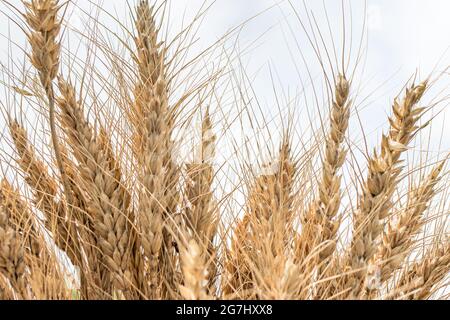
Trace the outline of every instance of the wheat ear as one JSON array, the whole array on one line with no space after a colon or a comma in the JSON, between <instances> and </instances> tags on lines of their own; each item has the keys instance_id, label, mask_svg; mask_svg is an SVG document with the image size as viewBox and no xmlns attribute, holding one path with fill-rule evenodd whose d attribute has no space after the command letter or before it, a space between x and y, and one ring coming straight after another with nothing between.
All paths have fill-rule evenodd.
<instances>
[{"instance_id":1,"label":"wheat ear","mask_svg":"<svg viewBox=\"0 0 450 320\"><path fill-rule=\"evenodd\" d=\"M13 296L17 295L18 299L27 299L29 296L29 292L27 284L26 273L25 251L23 247L22 239L17 228L13 227L7 207L7 199L2 196L0 204L0 274L10 281L9 282L14 291Z\"/></svg>"},{"instance_id":2,"label":"wheat ear","mask_svg":"<svg viewBox=\"0 0 450 320\"><path fill-rule=\"evenodd\" d=\"M377 248L377 241L384 228L383 220L388 217L392 207L391 197L397 184L401 170L400 163L400 156L406 150L409 143L420 128L416 125L425 108L417 108L416 104L421 98L427 87L427 81L417 85L407 89L403 100L395 99L393 106L393 116L389 118L390 126L389 135L382 135L381 149L380 153L375 152L369 160L368 175L359 199L358 208L354 215L353 226L353 236L350 249L350 264L353 270L359 270L354 273L349 285L354 288L352 294L359 295L363 286L365 273L368 263L375 253Z\"/></svg>"},{"instance_id":3,"label":"wheat ear","mask_svg":"<svg viewBox=\"0 0 450 320\"><path fill-rule=\"evenodd\" d=\"M395 284L395 288L393 290L393 294L388 298L397 299L421 300L428 299L434 293L433 288L445 278L450 271L450 243L447 238L443 243L429 250L421 260L406 268L403 272L398 280Z\"/></svg>"},{"instance_id":4,"label":"wheat ear","mask_svg":"<svg viewBox=\"0 0 450 320\"><path fill-rule=\"evenodd\" d=\"M32 52L29 56L32 64L38 71L41 83L46 93L49 105L49 119L52 142L66 197L68 204L71 204L71 195L69 182L65 172L61 156L60 145L55 122L55 99L53 86L53 82L58 72L59 67L61 46L57 39L61 28L61 21L58 17L58 12L60 8L58 0L32 0L29 2L25 2L26 10L25 18L31 30L27 35L29 43L31 44Z\"/></svg>"},{"instance_id":5,"label":"wheat ear","mask_svg":"<svg viewBox=\"0 0 450 320\"><path fill-rule=\"evenodd\" d=\"M173 245L173 241L170 231L173 220L173 215L179 202L179 195L177 189L179 170L173 160L173 142L171 138L173 127L173 116L168 104L168 84L166 80L165 49L157 42L158 36L153 9L149 5L147 0L141 0L137 7L136 27L137 31L136 44L138 52L136 59L139 70L139 77L135 86L135 107L132 111L134 115L132 119L137 136L134 148L138 163L142 169L139 173L139 177L142 187L139 198L139 218L141 229L141 244L149 261L150 294L154 299L157 295L168 298L172 289L177 289Z\"/></svg>"},{"instance_id":6,"label":"wheat ear","mask_svg":"<svg viewBox=\"0 0 450 320\"><path fill-rule=\"evenodd\" d=\"M2 180L0 186L0 201L3 208L9 217L10 223L22 236L24 240L25 259L28 265L38 261L42 250L45 248L45 241L40 235L34 218L26 203L21 199L18 191L13 188L7 180Z\"/></svg>"},{"instance_id":7,"label":"wheat ear","mask_svg":"<svg viewBox=\"0 0 450 320\"><path fill-rule=\"evenodd\" d=\"M24 253L24 260L28 269L26 280L31 290L27 292L28 298L39 299L65 299L67 290L65 281L60 269L60 263L47 246L46 241L39 229L36 219L25 201L21 197L19 192L13 188L8 181L2 180L0 190L0 202L3 209L9 217L10 224L16 232L16 236L20 237Z\"/></svg>"},{"instance_id":8,"label":"wheat ear","mask_svg":"<svg viewBox=\"0 0 450 320\"><path fill-rule=\"evenodd\" d=\"M180 256L183 279L183 285L180 285L179 291L183 298L189 300L210 300L211 298L208 293L208 269L204 254L205 250L200 247L194 239L190 239L180 250Z\"/></svg>"},{"instance_id":9,"label":"wheat ear","mask_svg":"<svg viewBox=\"0 0 450 320\"><path fill-rule=\"evenodd\" d=\"M187 180L185 190L186 196L188 203L185 210L186 221L188 226L192 231L194 238L198 241L199 245L207 250L207 254L204 255L208 263L208 270L209 292L215 291L214 285L216 274L216 259L216 250L213 243L217 230L218 219L216 210L213 206L212 197L213 196L211 188L214 176L214 170L211 161L215 152L215 142L216 138L212 131L212 124L208 110L203 118L201 135L202 139L200 154L196 160L186 165L187 175Z\"/></svg>"},{"instance_id":10,"label":"wheat ear","mask_svg":"<svg viewBox=\"0 0 450 320\"><path fill-rule=\"evenodd\" d=\"M57 101L61 111L61 122L67 134L75 156L79 164L80 176L84 189L90 196L88 200L88 212L93 221L93 226L97 236L97 243L100 248L104 262L112 274L113 285L119 290L126 291L131 285L132 276L129 267L131 256L129 249L130 245L130 219L127 215L129 211L130 198L121 181L119 168L112 157L111 148L106 138L106 132L97 136L93 129L85 118L82 107L76 100L74 89L70 83L66 82L60 78L58 83L61 94ZM103 274L102 281L103 288L111 290L107 274Z\"/></svg>"},{"instance_id":11,"label":"wheat ear","mask_svg":"<svg viewBox=\"0 0 450 320\"><path fill-rule=\"evenodd\" d=\"M48 229L53 232L54 239L59 248L66 252L73 263L79 266L81 265L81 253L75 232L75 227L68 225L74 222L66 219L66 212L64 204L59 203L56 199L57 189L57 182L48 174L48 170L44 163L36 157L35 150L29 143L25 129L16 121L11 121L9 125L10 132L15 146L19 156L18 163L25 175L25 179L27 183L33 190L34 197L33 201L37 208L41 210L45 217L45 224Z\"/></svg>"},{"instance_id":12,"label":"wheat ear","mask_svg":"<svg viewBox=\"0 0 450 320\"><path fill-rule=\"evenodd\" d=\"M435 187L440 179L440 174L444 166L445 162L440 162L422 182L419 186L410 193L406 208L402 210L396 223L389 223L386 232L383 234L381 242L374 257L370 263L366 282L375 277L377 281L381 284L388 280L392 274L400 268L407 256L411 251L414 240L413 238L424 224L423 215L427 208L429 203L435 194ZM373 297L377 290L368 290L367 294Z\"/></svg>"},{"instance_id":13,"label":"wheat ear","mask_svg":"<svg viewBox=\"0 0 450 320\"><path fill-rule=\"evenodd\" d=\"M342 145L348 126L351 102L349 98L350 87L349 83L344 75L339 75L336 82L334 95L335 95L330 112L330 129L325 141L325 152L322 164L322 174L318 190L318 195L307 211L305 216L302 221L302 233L299 240L298 253L301 260L306 258L316 248L323 243L327 245L321 246L318 259L323 262L335 251L335 237L340 224L340 220L335 218L339 209L341 198L340 186L341 184L341 178L338 172L342 166L345 160L346 152ZM319 269L319 277L321 272Z\"/></svg>"},{"instance_id":14,"label":"wheat ear","mask_svg":"<svg viewBox=\"0 0 450 320\"><path fill-rule=\"evenodd\" d=\"M250 217L247 213L243 219L239 220L233 230L233 234L231 240L231 244L230 248L225 247L225 259L224 271L222 279L222 295L224 299L236 298L245 299L251 298L249 292L253 287L252 276L248 261L252 250L248 234L250 231Z\"/></svg>"},{"instance_id":15,"label":"wheat ear","mask_svg":"<svg viewBox=\"0 0 450 320\"><path fill-rule=\"evenodd\" d=\"M279 288L272 288L275 283L270 281L278 271L283 270L286 262L285 256L291 254L286 249L288 244L293 238L294 233L292 225L293 212L292 203L292 191L296 168L291 158L288 139L283 139L276 162L264 165L265 172L256 179L251 187L247 200L247 211L243 221L237 226L230 255L238 255L239 259L232 259L227 262L228 282L225 294L229 294L231 290L241 290L246 299L261 297L271 290L278 292ZM267 238L262 243L261 238Z\"/></svg>"}]
</instances>

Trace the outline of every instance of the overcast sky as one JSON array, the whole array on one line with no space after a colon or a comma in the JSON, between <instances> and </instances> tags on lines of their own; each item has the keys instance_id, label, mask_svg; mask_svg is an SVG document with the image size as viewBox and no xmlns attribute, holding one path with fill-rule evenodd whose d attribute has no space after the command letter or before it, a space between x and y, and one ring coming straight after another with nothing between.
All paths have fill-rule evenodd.
<instances>
[{"instance_id":1,"label":"overcast sky","mask_svg":"<svg viewBox=\"0 0 450 320\"><path fill-rule=\"evenodd\" d=\"M450 0L369 0L365 3L360 0L344 1L347 26L353 41L353 54L357 51L365 13L367 17L368 42L363 75L361 79L363 94L371 96L358 107L362 110L360 114L365 130L373 133L374 141L378 139L380 131L386 123L386 119L392 100L400 91L405 82L417 71L422 78L434 70L436 75L450 64L450 55L446 52L450 43L450 20L448 16L450 9ZM241 48L252 43L251 51L244 57L246 72L254 78L253 85L257 96L268 111L274 107L271 73L276 75L277 88L291 92L299 91L300 78L307 79L305 65L313 71L313 77L320 76L319 65L312 54L311 48L297 18L297 13L307 24L305 7L313 13L318 25L324 33L325 41L330 44L326 20L327 15L335 41L339 44L342 24L341 1L335 0L276 1L272 0L216 0L208 12L198 32L199 46L209 44L220 38L228 30L252 18L240 32L239 43ZM12 39L20 45L26 43L22 31L5 16L12 16L9 6L0 0L0 61L7 64L8 37ZM171 5L171 30L177 31L180 21L188 21L204 2L203 0L172 0ZM450 150L450 126L443 126L444 122L450 115L445 105L441 104L435 111L442 111L434 122L432 139L437 142L444 132L441 150ZM97 1L106 10L123 21L129 19L129 8L126 1L118 0ZM70 17L70 23L77 27L83 26L83 20L75 11ZM75 1L81 9L89 11L90 6L87 0ZM443 75L436 92L450 83L447 75ZM7 0L15 6L21 7L21 0ZM299 48L307 57L306 63L300 59ZM430 94L427 101L431 101L436 95ZM350 131L360 131L360 128L352 127Z\"/></svg>"}]
</instances>

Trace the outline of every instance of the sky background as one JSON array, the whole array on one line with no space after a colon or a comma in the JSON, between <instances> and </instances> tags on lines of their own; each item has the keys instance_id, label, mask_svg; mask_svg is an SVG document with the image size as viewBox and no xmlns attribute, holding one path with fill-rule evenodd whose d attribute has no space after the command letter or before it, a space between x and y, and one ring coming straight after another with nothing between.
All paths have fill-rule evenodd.
<instances>
[{"instance_id":1,"label":"sky background","mask_svg":"<svg viewBox=\"0 0 450 320\"><path fill-rule=\"evenodd\" d=\"M402 88L415 73L421 80L432 73L435 78L450 64L450 56L447 50L450 45L450 18L450 0L424 0L347 0L343 1L331 0L280 1L270 0L219 0L215 1L191 0L171 0L168 30L174 33L193 18L200 8L211 5L198 28L195 49L206 47L234 28L240 26L224 46L241 52L241 62L258 102L258 107L253 101L250 107L255 109L255 117L276 118L280 109L293 111L301 129L297 132L299 137L311 121L309 110L313 110L313 119L317 119L316 109L325 108L327 104L315 103L312 88L316 89L321 98L326 97L320 65L307 36L313 34L309 28L307 15L316 22L328 50L335 44L339 61L342 52L343 16L345 17L345 58L351 52L350 69L354 66L362 32L366 31L363 43L364 55L357 69L353 91L355 102L349 132L354 144L361 144L364 130L369 150L377 144L382 130L386 131L387 120L393 99L402 92ZM20 63L24 59L22 49L26 47L26 39L21 29L13 21L20 21L14 8L23 8L20 0L0 0L0 60L4 66L11 62L8 56ZM450 115L446 100L430 111L426 117L435 116L430 136L424 133L425 140L431 137L430 144L424 145L434 154L450 150L450 126L445 124ZM94 0L106 11L100 14L100 19L111 32L123 32L105 12L131 27L130 8L134 1L110 0L106 1ZM86 0L77 0L70 7L67 19L72 27L82 29L86 24L86 12L94 12L95 5ZM445 98L449 91L450 78L445 72L434 87L423 100L426 105ZM237 139L251 133L254 129L245 128L232 132ZM412 146L419 151L425 146L418 143ZM226 106L219 119L234 105ZM0 91L0 99L7 95L4 89ZM76 40L69 40L70 46L76 46ZM314 87L308 84L311 76ZM322 57L326 53L321 45ZM4 133L4 122L0 119L2 128ZM274 132L269 130L265 133L270 135ZM306 26L306 32L302 27L301 22ZM318 36L317 30L313 33Z\"/></svg>"},{"instance_id":2,"label":"sky background","mask_svg":"<svg viewBox=\"0 0 450 320\"><path fill-rule=\"evenodd\" d=\"M368 41L364 43L367 52L364 67L364 74L358 82L365 87L370 86L370 96L364 109L364 116L371 121L367 125L370 130L374 130L383 124L393 98L398 94L405 83L416 71L423 78L433 71L437 74L450 64L450 57L447 51L450 41L450 20L447 15L450 10L450 2L445 0L381 0L353 1L344 1L347 32L347 42L349 42L349 35L353 35L353 52L357 51L365 12L367 17ZM300 77L305 78L305 64L300 60L299 50L307 56L308 66L312 71L313 77L320 76L319 64L312 54L312 50L298 21L296 13L305 18L305 7L312 12L322 32L327 34L326 15L332 26L333 37L339 47L342 19L342 2L333 0L315 1L235 0L219 0L205 2L212 5L205 16L198 32L198 47L206 46L218 39L229 30L245 22L239 34L239 44L241 49L250 45L250 49L243 59L246 71L254 80L252 84L257 96L269 110L274 98L270 73L278 75L276 80L278 89L291 92L299 90ZM22 58L18 48L9 45L9 38L23 48L26 42L22 30L9 19L14 16L14 10L2 0L0 4L0 61L6 65L9 49L15 56ZM188 21L199 8L204 4L204 0L172 0L171 8L170 30L178 31L181 21ZM130 23L129 8L133 1L109 0L95 2L118 19ZM92 10L92 5L86 0L75 1L79 7L74 9L69 18L70 24L75 27L82 27L85 20L80 12ZM433 130L438 133L448 111L443 111L436 121ZM450 147L450 127L445 125L444 150ZM20 0L7 0L9 4L18 8L22 7ZM445 75L440 83L446 85L449 77ZM330 39L325 36L328 47L331 43ZM109 29L114 30L115 26L112 22Z\"/></svg>"}]
</instances>

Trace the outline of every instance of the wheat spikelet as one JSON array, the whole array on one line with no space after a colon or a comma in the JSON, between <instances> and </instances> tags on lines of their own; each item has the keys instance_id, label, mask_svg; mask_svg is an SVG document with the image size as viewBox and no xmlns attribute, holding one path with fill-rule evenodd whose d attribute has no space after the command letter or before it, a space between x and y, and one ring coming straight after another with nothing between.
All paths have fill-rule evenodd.
<instances>
[{"instance_id":1,"label":"wheat spikelet","mask_svg":"<svg viewBox=\"0 0 450 320\"><path fill-rule=\"evenodd\" d=\"M354 215L353 228L353 236L350 251L350 264L353 270L358 270L348 285L355 288L352 294L359 295L363 286L365 270L368 262L374 255L377 247L376 242L383 230L382 221L388 217L392 204L391 197L398 182L398 177L401 171L399 164L400 157L415 134L420 128L416 124L425 108L416 108L416 104L422 96L427 86L426 81L421 84L408 88L402 101L396 99L393 106L393 117L389 118L390 130L388 136L382 135L381 150L379 154L375 151L373 156L369 160L368 177L364 184L362 194L359 199L358 208Z\"/></svg>"}]
</instances>

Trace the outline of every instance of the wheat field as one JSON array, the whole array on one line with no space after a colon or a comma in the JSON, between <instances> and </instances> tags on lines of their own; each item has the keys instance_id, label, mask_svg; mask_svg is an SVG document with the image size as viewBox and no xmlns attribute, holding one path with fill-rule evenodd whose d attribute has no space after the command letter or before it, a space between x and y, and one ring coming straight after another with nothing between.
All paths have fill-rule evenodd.
<instances>
[{"instance_id":1,"label":"wheat field","mask_svg":"<svg viewBox=\"0 0 450 320\"><path fill-rule=\"evenodd\" d=\"M318 73L325 86L272 102L277 111L273 119L261 111L240 58L247 53L227 51L228 40L239 34L240 24L206 48L195 48L195 31L208 9L201 8L196 18L178 30L168 32L170 11L166 1L139 0L128 3L130 25L107 13L120 32L106 28L99 16L89 12L85 30L79 30L65 21L75 3L55 0L23 0L21 8L6 0L0 1L10 11L9 18L25 33L28 44L20 50L22 56L1 62L1 85L6 94L0 103L4 126L1 137L0 214L0 300L178 300L241 300L448 299L450 262L448 150L432 151L427 141L436 111L447 107L448 93L447 72L434 70L424 78L414 73L398 91L373 149L367 149L368 134L353 140L349 127L359 119L359 79L355 70L361 70L363 52L354 44L356 55L351 61L321 38L322 30L305 31L311 41L303 48L312 52L324 72ZM313 99L322 109L306 117L306 127L299 129L297 107ZM439 85L445 88L438 92L432 90ZM314 22L313 16L301 26Z\"/></svg>"}]
</instances>

